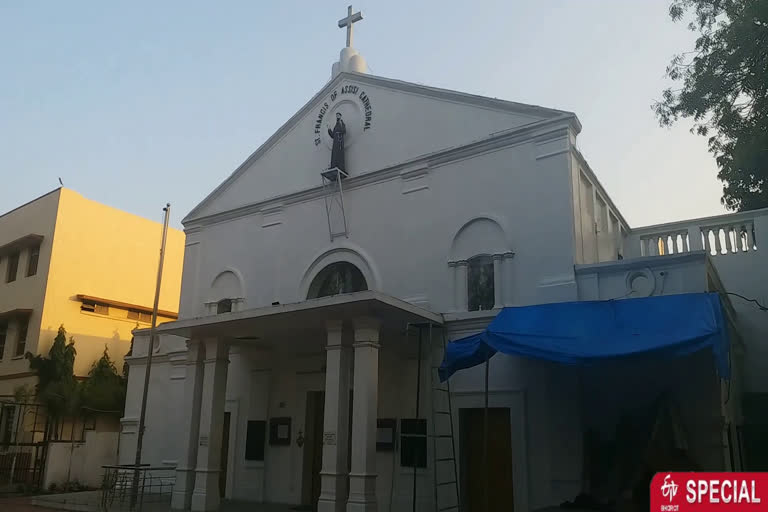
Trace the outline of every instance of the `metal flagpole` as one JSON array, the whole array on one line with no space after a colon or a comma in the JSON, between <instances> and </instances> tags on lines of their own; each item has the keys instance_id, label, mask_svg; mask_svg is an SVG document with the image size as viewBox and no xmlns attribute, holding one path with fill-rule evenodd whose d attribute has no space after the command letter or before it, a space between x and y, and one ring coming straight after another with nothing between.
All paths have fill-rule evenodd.
<instances>
[{"instance_id":1,"label":"metal flagpole","mask_svg":"<svg viewBox=\"0 0 768 512\"><path fill-rule=\"evenodd\" d=\"M143 437L144 437L146 408L151 367L154 349L154 341L161 286L169 218L171 204L167 203L164 209L164 220L160 253L151 323L143 390L139 421L137 435L137 441L135 459L135 466L132 493L130 507L132 511L135 507L138 493L139 469L141 464Z\"/></svg>"},{"instance_id":2,"label":"metal flagpole","mask_svg":"<svg viewBox=\"0 0 768 512\"><path fill-rule=\"evenodd\" d=\"M485 512L489 512L489 467L488 463L489 441L489 407L488 409L489 399L488 385L489 379L489 355L486 354L485 366L484 399L484 432L483 457L485 473L484 488L484 508Z\"/></svg>"}]
</instances>

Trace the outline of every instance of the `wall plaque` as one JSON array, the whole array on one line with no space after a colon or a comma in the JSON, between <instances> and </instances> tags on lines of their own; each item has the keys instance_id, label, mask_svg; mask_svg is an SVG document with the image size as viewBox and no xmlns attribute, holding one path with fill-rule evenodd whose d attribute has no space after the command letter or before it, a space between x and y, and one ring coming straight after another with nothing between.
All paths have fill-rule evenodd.
<instances>
[{"instance_id":1,"label":"wall plaque","mask_svg":"<svg viewBox=\"0 0 768 512\"><path fill-rule=\"evenodd\" d=\"M291 444L291 418L289 417L270 418L270 427L269 444L275 446L286 446Z\"/></svg>"},{"instance_id":2,"label":"wall plaque","mask_svg":"<svg viewBox=\"0 0 768 512\"><path fill-rule=\"evenodd\" d=\"M326 445L336 445L336 432L334 431L332 432L324 432L323 437L323 444Z\"/></svg>"}]
</instances>

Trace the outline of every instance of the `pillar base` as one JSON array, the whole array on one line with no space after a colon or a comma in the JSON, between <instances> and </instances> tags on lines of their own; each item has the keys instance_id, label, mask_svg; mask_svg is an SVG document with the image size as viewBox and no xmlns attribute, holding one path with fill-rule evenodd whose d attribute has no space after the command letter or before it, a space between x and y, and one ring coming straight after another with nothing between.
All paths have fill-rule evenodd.
<instances>
[{"instance_id":1,"label":"pillar base","mask_svg":"<svg viewBox=\"0 0 768 512\"><path fill-rule=\"evenodd\" d=\"M220 505L219 488L219 470L196 470L195 487L191 499L191 512L210 512L217 511Z\"/></svg>"},{"instance_id":2,"label":"pillar base","mask_svg":"<svg viewBox=\"0 0 768 512\"><path fill-rule=\"evenodd\" d=\"M191 505L191 499L194 486L195 472L194 468L176 468L176 480L172 494L171 509L181 511L189 510Z\"/></svg>"},{"instance_id":3,"label":"pillar base","mask_svg":"<svg viewBox=\"0 0 768 512\"><path fill-rule=\"evenodd\" d=\"M339 473L321 472L321 493L319 497L317 512L344 512L346 509L347 493L347 475Z\"/></svg>"},{"instance_id":4,"label":"pillar base","mask_svg":"<svg viewBox=\"0 0 768 512\"><path fill-rule=\"evenodd\" d=\"M346 512L376 512L378 507L376 492L376 474L350 474L350 489L349 498L347 502Z\"/></svg>"}]
</instances>

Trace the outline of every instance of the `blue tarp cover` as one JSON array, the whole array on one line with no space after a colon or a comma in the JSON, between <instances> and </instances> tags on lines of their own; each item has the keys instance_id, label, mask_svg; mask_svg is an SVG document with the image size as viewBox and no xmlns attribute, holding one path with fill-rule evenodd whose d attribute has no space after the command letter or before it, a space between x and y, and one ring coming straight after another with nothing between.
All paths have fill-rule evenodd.
<instances>
[{"instance_id":1,"label":"blue tarp cover","mask_svg":"<svg viewBox=\"0 0 768 512\"><path fill-rule=\"evenodd\" d=\"M662 358L684 356L710 347L714 354L719 375L724 378L729 378L728 339L720 299L717 293L696 293L621 300L555 303L502 309L484 332L447 344L444 360L439 370L441 380L446 380L456 371L480 364L497 352L575 365L583 365L638 356Z\"/></svg>"}]
</instances>

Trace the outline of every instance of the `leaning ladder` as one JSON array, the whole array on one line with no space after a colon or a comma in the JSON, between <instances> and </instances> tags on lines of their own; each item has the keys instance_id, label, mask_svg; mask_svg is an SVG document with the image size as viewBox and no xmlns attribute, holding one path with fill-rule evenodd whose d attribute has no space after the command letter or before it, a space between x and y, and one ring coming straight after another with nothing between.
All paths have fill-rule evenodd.
<instances>
[{"instance_id":1,"label":"leaning ladder","mask_svg":"<svg viewBox=\"0 0 768 512\"><path fill-rule=\"evenodd\" d=\"M460 502L455 440L454 434L452 400L449 380L442 384L439 378L438 370L441 364L446 345L446 331L442 327L438 346L439 350L435 350L434 344L433 327L429 325L429 340L431 369L430 376L432 391L431 403L432 413L432 438L434 497L435 508L436 512L460 511Z\"/></svg>"}]
</instances>

